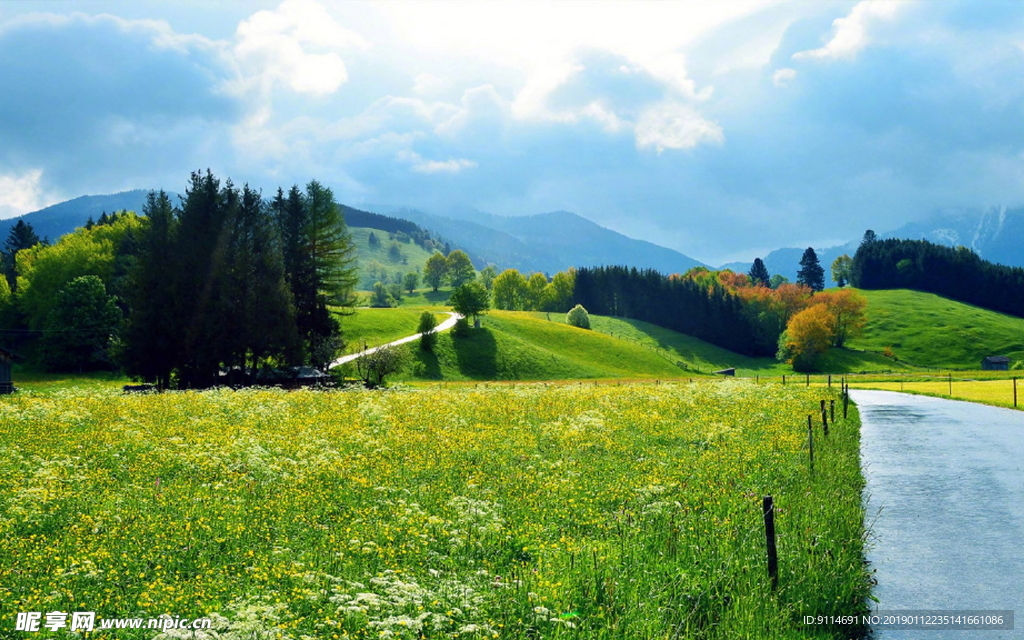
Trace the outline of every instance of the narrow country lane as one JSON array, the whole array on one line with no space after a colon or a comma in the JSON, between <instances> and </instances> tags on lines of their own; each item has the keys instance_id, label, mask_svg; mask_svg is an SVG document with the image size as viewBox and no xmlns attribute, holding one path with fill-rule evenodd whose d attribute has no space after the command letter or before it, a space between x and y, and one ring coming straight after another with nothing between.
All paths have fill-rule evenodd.
<instances>
[{"instance_id":1,"label":"narrow country lane","mask_svg":"<svg viewBox=\"0 0 1024 640\"><path fill-rule=\"evenodd\" d=\"M354 354L349 354L338 359L330 364L328 368L333 368L361 357L375 352L384 347L398 345L414 341L420 338L422 334L417 333L383 345L379 345ZM461 317L458 313L452 312L448 312L449 318L440 323L436 328L434 333L439 333L450 329L455 326L456 321Z\"/></svg>"},{"instance_id":2,"label":"narrow country lane","mask_svg":"<svg viewBox=\"0 0 1024 640\"><path fill-rule=\"evenodd\" d=\"M879 639L924 638L930 640L976 638L1024 638L1024 412L964 402L881 391L853 390L850 397L858 404L862 419L861 455L867 486L868 556L878 584L874 589L878 610L1015 610L1014 630L963 631L939 630L875 630Z\"/></svg>"}]
</instances>

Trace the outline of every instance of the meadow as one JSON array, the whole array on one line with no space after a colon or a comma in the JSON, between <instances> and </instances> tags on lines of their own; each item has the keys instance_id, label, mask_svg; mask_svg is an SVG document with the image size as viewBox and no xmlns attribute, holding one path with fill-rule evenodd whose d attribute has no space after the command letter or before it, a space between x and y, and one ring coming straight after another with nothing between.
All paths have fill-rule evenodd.
<instances>
[{"instance_id":1,"label":"meadow","mask_svg":"<svg viewBox=\"0 0 1024 640\"><path fill-rule=\"evenodd\" d=\"M99 617L212 616L222 639L421 638L841 638L841 631L802 624L802 616L852 614L862 610L870 587L864 563L857 413L837 421L824 439L816 416L815 471L808 466L807 422L829 390L791 386L767 389L747 382L709 381L691 384L531 385L336 392L257 390L125 395L97 388L18 393L0 403L0 611L96 611ZM775 590L767 577L761 499L775 496L780 575ZM152 638L156 632L116 631L114 638ZM168 632L160 640L190 636Z\"/></svg>"}]
</instances>

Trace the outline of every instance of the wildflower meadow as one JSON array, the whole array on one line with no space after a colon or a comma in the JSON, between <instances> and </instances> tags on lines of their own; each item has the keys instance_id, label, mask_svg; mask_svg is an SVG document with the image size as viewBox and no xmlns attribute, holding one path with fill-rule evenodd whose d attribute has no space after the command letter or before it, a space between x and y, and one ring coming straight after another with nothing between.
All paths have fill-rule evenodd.
<instances>
[{"instance_id":1,"label":"wildflower meadow","mask_svg":"<svg viewBox=\"0 0 1024 640\"><path fill-rule=\"evenodd\" d=\"M755 385L749 382L709 381L690 384L532 385L333 392L257 390L124 395L111 391L71 389L19 393L0 402L0 627L5 637L285 640L365 638L754 638L847 637L830 627L803 625L804 616L859 614L868 596L856 412L835 418L827 438L821 430L819 401L836 398L825 389ZM210 630L122 630L13 632L15 613L24 611L95 611L98 617L210 617ZM773 495L778 536L778 585L767 576L761 500ZM814 469L809 466L808 415L815 415Z\"/></svg>"}]
</instances>

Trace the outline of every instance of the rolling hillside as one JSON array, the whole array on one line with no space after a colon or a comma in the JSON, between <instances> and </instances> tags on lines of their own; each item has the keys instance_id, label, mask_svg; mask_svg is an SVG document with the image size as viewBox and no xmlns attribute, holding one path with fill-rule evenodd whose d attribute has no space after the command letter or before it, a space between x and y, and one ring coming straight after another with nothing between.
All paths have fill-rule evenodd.
<instances>
[{"instance_id":1,"label":"rolling hillside","mask_svg":"<svg viewBox=\"0 0 1024 640\"><path fill-rule=\"evenodd\" d=\"M851 343L852 348L880 352L890 346L899 360L916 366L938 368L979 369L985 356L1004 355L1016 362L1024 361L1024 319L994 312L926 293L908 290L861 290L862 294L868 299L868 322L864 335Z\"/></svg>"},{"instance_id":2,"label":"rolling hillside","mask_svg":"<svg viewBox=\"0 0 1024 640\"><path fill-rule=\"evenodd\" d=\"M461 337L448 333L440 335L434 354L426 353L415 347L411 349L414 361L403 377L410 380L539 380L617 378L665 378L687 376L688 372L648 347L597 332L570 327L562 323L546 321L530 313L494 311L484 317L482 327L471 331L469 336Z\"/></svg>"}]
</instances>

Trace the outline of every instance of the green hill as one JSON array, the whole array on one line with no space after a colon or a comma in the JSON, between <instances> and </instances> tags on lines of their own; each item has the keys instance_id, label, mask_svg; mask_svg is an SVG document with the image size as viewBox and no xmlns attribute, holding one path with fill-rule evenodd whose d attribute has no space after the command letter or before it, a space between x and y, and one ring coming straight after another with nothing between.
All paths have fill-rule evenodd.
<instances>
[{"instance_id":1,"label":"green hill","mask_svg":"<svg viewBox=\"0 0 1024 640\"><path fill-rule=\"evenodd\" d=\"M392 239L393 234L377 229L361 227L350 227L350 232L357 251L357 258L360 275L359 288L366 290L371 289L374 283L378 281L389 283L394 282L407 272L416 271L422 272L423 266L432 253L414 242ZM372 247L369 239L372 232L379 242Z\"/></svg>"},{"instance_id":2,"label":"green hill","mask_svg":"<svg viewBox=\"0 0 1024 640\"><path fill-rule=\"evenodd\" d=\"M533 313L493 311L483 318L481 328L471 330L467 336L459 337L450 332L440 335L434 354L426 353L415 347L411 349L414 361L405 375L405 379L432 380L535 380L613 378L663 378L688 376L688 371L646 346L598 332L574 328L558 322L549 322Z\"/></svg>"},{"instance_id":3,"label":"green hill","mask_svg":"<svg viewBox=\"0 0 1024 640\"><path fill-rule=\"evenodd\" d=\"M860 290L868 300L868 322L863 336L852 342L851 347L880 353L889 346L899 361L922 367L972 369L980 369L982 358L994 355L1007 355L1014 362L1024 361L1024 319L983 309L928 293L902 289L898 290Z\"/></svg>"}]
</instances>

